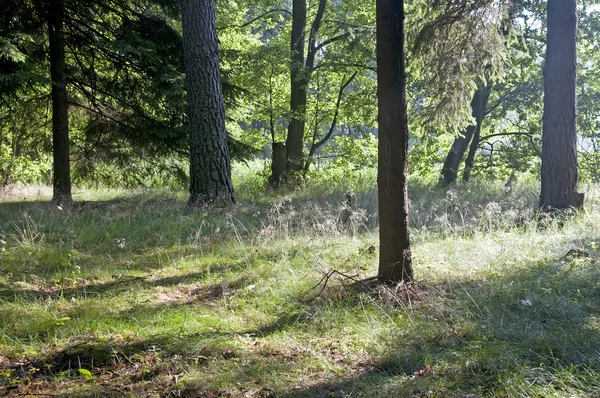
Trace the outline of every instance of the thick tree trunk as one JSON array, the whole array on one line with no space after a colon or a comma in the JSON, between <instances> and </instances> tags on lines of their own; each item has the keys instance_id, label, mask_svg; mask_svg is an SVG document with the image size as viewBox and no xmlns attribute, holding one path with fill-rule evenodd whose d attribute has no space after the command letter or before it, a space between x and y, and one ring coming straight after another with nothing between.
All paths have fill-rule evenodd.
<instances>
[{"instance_id":1,"label":"thick tree trunk","mask_svg":"<svg viewBox=\"0 0 600 398\"><path fill-rule=\"evenodd\" d=\"M287 155L287 170L294 172L302 169L303 165L303 149L306 111L307 97L307 76L308 72L305 68L305 34L307 21L306 10L306 0L293 0L293 16L291 42L291 63L290 67L291 87L290 107L291 115L291 119L288 126L288 133L286 141Z\"/></svg>"},{"instance_id":2,"label":"thick tree trunk","mask_svg":"<svg viewBox=\"0 0 600 398\"><path fill-rule=\"evenodd\" d=\"M219 66L218 43L215 19L215 0L180 0L182 19L184 47L184 59L188 100L188 119L190 138L190 196L188 205L215 203L226 204L234 202L234 194L231 177L230 159L225 128L225 117Z\"/></svg>"},{"instance_id":3,"label":"thick tree trunk","mask_svg":"<svg viewBox=\"0 0 600 398\"><path fill-rule=\"evenodd\" d=\"M547 17L548 23L546 60L544 68L544 100L541 187L539 206L546 210L553 209L580 208L583 204L583 194L576 191L578 165L577 161L576 108L576 49L577 27L577 0L548 0L547 9Z\"/></svg>"},{"instance_id":4,"label":"thick tree trunk","mask_svg":"<svg viewBox=\"0 0 600 398\"><path fill-rule=\"evenodd\" d=\"M49 0L48 19L49 44L50 62L50 73L52 84L51 94L52 98L52 120L53 142L53 202L64 207L70 206L72 202L70 171L68 109L66 83L67 79L65 56L65 45L63 29L64 17L64 7L63 0Z\"/></svg>"},{"instance_id":5,"label":"thick tree trunk","mask_svg":"<svg viewBox=\"0 0 600 398\"><path fill-rule=\"evenodd\" d=\"M444 182L450 184L456 181L458 174L458 170L469 145L471 142L471 149L469 153L471 156L469 170L472 166L475 152L479 144L480 131L491 89L490 85L478 89L475 93L471 103L472 114L476 121L476 125L471 125L466 128L463 134L455 139L447 155L442 168L442 177ZM468 180L468 174L470 171L464 170L467 175L466 180ZM476 136L476 140L472 139Z\"/></svg>"},{"instance_id":6,"label":"thick tree trunk","mask_svg":"<svg viewBox=\"0 0 600 398\"><path fill-rule=\"evenodd\" d=\"M408 145L409 138L407 117L406 96L404 19L404 0L376 0L377 22L378 116L379 130L378 153L378 182L380 241L380 257L378 279L382 282L387 283L403 281L408 282L413 280L412 259L410 245L408 219L407 173Z\"/></svg>"}]
</instances>

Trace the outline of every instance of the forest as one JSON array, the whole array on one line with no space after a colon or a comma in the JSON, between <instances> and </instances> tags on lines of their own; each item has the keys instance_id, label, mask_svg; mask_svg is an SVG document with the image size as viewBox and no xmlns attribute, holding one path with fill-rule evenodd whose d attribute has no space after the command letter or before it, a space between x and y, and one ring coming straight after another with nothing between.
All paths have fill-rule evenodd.
<instances>
[{"instance_id":1,"label":"forest","mask_svg":"<svg viewBox=\"0 0 600 398\"><path fill-rule=\"evenodd\" d=\"M599 397L600 391L600 50L600 0L0 0L0 397L231 397L235 398L318 397Z\"/></svg>"}]
</instances>

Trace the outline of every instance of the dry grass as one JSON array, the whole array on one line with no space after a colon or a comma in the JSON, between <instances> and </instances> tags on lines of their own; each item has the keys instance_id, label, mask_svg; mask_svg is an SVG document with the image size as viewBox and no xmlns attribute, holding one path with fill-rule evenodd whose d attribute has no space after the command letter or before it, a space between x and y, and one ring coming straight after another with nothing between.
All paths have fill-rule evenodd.
<instances>
[{"instance_id":1,"label":"dry grass","mask_svg":"<svg viewBox=\"0 0 600 398\"><path fill-rule=\"evenodd\" d=\"M234 208L184 212L185 193L141 191L124 196L122 191L78 191L76 207L64 213L42 202L5 199L0 204L0 392L10 396L117 397L215 397L333 397L340 396L473 397L600 396L597 360L600 350L600 307L598 259L600 213L597 187L587 187L586 212L539 229L534 209L536 187L523 184L508 194L498 187L475 184L448 192L425 186L414 186L411 194L416 286L378 287L371 283L377 267L376 215L372 188L355 189L359 205L345 218L344 190L334 192L316 187L258 197L242 196Z\"/></svg>"}]
</instances>

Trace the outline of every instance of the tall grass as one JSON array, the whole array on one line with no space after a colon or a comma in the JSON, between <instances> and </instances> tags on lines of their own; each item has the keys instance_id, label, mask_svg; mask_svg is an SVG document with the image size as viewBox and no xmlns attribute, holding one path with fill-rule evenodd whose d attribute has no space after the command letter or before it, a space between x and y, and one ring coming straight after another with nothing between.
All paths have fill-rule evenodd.
<instances>
[{"instance_id":1,"label":"tall grass","mask_svg":"<svg viewBox=\"0 0 600 398\"><path fill-rule=\"evenodd\" d=\"M184 211L187 193L162 191L76 190L76 205L68 212L47 204L47 190L39 197L15 188L0 199L0 392L11 395L211 397L321 396L478 397L600 396L598 370L600 310L598 254L600 213L597 186L586 186L586 211L569 218L541 223L535 208L538 186L523 181L507 192L502 185L477 183L445 189L411 180L410 209L417 284L413 287L376 288L357 281L377 274L377 206L374 173L365 170L350 180L328 175L308 181L301 189L265 190L253 169L238 165L236 186L238 202L234 207ZM347 208L345 197L350 189L357 195L356 207Z\"/></svg>"}]
</instances>

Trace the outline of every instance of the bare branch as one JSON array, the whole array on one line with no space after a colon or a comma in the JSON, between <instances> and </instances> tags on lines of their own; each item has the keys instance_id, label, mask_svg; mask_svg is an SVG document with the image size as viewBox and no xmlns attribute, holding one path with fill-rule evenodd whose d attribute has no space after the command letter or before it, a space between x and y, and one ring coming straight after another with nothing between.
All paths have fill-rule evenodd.
<instances>
[{"instance_id":1,"label":"bare branch","mask_svg":"<svg viewBox=\"0 0 600 398\"><path fill-rule=\"evenodd\" d=\"M240 25L228 25L221 27L217 27L217 31L220 31L232 28L236 28L240 29L246 27L259 20L271 14L276 13L284 13L288 14L292 17L292 13L289 10L277 8L268 11Z\"/></svg>"}]
</instances>

